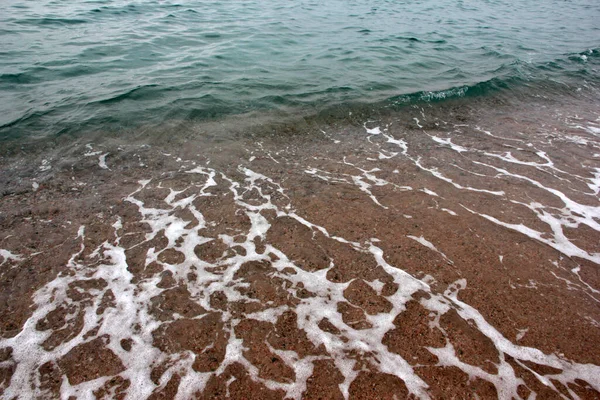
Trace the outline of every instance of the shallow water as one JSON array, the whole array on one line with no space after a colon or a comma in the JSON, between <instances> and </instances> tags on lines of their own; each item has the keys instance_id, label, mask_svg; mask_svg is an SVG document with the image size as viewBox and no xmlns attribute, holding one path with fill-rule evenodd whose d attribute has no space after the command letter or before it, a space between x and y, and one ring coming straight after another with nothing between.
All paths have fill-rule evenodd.
<instances>
[{"instance_id":1,"label":"shallow water","mask_svg":"<svg viewBox=\"0 0 600 400\"><path fill-rule=\"evenodd\" d=\"M576 87L562 87L562 91L572 91L582 82L597 83L600 6L583 0L542 2L472 1L331 1L326 3L310 1L274 1L267 3L256 1L85 1L74 3L45 0L37 3L9 0L0 4L0 133L3 137L51 135L67 132L82 134L97 129L113 130L173 119L203 119L255 110L282 109L294 112L299 108L315 111L340 102L368 103L411 93L443 91L437 97L466 95L469 87L493 80L490 86L503 88L529 83L542 86L552 83L577 81Z\"/></svg>"},{"instance_id":2,"label":"shallow water","mask_svg":"<svg viewBox=\"0 0 600 400\"><path fill-rule=\"evenodd\" d=\"M523 398L596 398L600 390L600 283L598 279L600 216L600 115L595 101L538 98L517 104L474 102L464 99L411 107L351 123L315 121L312 129L286 131L286 126L260 126L255 134L223 140L206 140L206 133L219 124L206 123L168 131L181 140L170 142L154 135L101 137L59 141L32 154L28 150L0 159L5 190L0 207L0 378L0 395L14 397L180 398L406 398L410 393L419 398Z\"/></svg>"},{"instance_id":3,"label":"shallow water","mask_svg":"<svg viewBox=\"0 0 600 400\"><path fill-rule=\"evenodd\" d=\"M238 2L218 3L110 2L0 4L3 43L0 82L0 321L0 397L14 398L295 398L473 398L597 398L600 391L600 148L598 7L581 1L514 4L499 2L422 2L278 3Z\"/></svg>"}]
</instances>

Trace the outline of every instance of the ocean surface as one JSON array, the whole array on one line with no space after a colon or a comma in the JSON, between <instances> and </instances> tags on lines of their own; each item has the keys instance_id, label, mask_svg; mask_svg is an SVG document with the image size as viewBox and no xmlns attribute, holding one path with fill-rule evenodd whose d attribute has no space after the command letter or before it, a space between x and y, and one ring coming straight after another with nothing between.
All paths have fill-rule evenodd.
<instances>
[{"instance_id":1,"label":"ocean surface","mask_svg":"<svg viewBox=\"0 0 600 400\"><path fill-rule=\"evenodd\" d=\"M79 2L4 0L0 6L0 138L45 137L66 133L83 134L88 131L113 131L172 120L204 120L254 111L275 110L286 113L311 112L342 104L374 104L384 106L526 88L529 92L549 90L553 95L592 88L600 82L600 4L590 0L505 1L497 0L477 1L433 0L417 1L282 1L233 0L229 1L131 1L109 0Z\"/></svg>"},{"instance_id":2,"label":"ocean surface","mask_svg":"<svg viewBox=\"0 0 600 400\"><path fill-rule=\"evenodd\" d=\"M0 398L13 399L357 399L498 399L600 398L600 0L280 1L48 1L2 0L0 8Z\"/></svg>"}]
</instances>

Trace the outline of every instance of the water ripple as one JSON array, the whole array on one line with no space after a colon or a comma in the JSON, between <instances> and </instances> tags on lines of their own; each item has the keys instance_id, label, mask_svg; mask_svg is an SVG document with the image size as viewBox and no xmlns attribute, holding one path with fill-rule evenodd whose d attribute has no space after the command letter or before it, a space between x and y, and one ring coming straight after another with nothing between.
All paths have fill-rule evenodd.
<instances>
[{"instance_id":1,"label":"water ripple","mask_svg":"<svg viewBox=\"0 0 600 400\"><path fill-rule=\"evenodd\" d=\"M208 106L201 100L210 95L223 107L223 114L249 109L272 108L297 104L298 99L308 99L318 105L347 101L371 102L415 92L442 90L485 82L492 78L520 76L526 64L529 75L560 80L567 76L589 79L598 76L596 63L586 62L583 51L600 47L596 23L600 15L600 9L583 0L565 2L553 0L540 4L493 1L472 5L450 1L410 3L354 1L350 4L337 0L326 3L273 1L266 6L255 0L240 2L143 1L127 2L118 0L88 1L74 4L47 0L34 3L10 0L0 4L0 36L4 37L0 61L0 126L18 128L12 122L52 110L59 120L72 120L76 111L78 115L77 128L93 123L80 110L87 107L90 115L104 115L122 122L162 120L177 100L185 96L196 110ZM157 96L168 106L163 110L151 107ZM40 122L20 127L23 132L39 129ZM140 92L132 99L128 94L142 87L154 90ZM125 113L121 101L136 101ZM67 129L56 121L51 121L60 132ZM20 134L2 129L1 136Z\"/></svg>"}]
</instances>

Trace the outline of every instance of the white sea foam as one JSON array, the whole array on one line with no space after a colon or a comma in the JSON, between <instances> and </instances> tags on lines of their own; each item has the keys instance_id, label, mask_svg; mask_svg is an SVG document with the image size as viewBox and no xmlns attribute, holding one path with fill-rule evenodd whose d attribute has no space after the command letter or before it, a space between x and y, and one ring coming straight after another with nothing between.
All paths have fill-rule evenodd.
<instances>
[{"instance_id":1,"label":"white sea foam","mask_svg":"<svg viewBox=\"0 0 600 400\"><path fill-rule=\"evenodd\" d=\"M0 259L1 257L2 261L0 264L0 266L5 264L7 262L11 261L18 262L23 260L23 258L21 255L13 253L11 251L3 249L0 249Z\"/></svg>"},{"instance_id":2,"label":"white sea foam","mask_svg":"<svg viewBox=\"0 0 600 400\"><path fill-rule=\"evenodd\" d=\"M296 274L285 276L295 285L299 283L317 296L302 300L294 310L298 316L298 326L316 346L323 346L345 379L340 388L345 397L349 397L349 387L358 374L351 353L371 354L373 367L402 379L411 393L428 399L427 385L415 372L410 364L382 344L383 336L394 327L393 321L417 291L429 292L429 299L421 299L422 305L435 314L440 315L453 308L465 319L473 321L481 332L491 339L499 352L524 360L561 368L563 372L551 377L565 383L583 375L594 387L600 387L598 367L575 364L551 355L546 355L535 349L514 345L488 324L478 311L457 299L457 292L466 286L466 281L460 280L443 295L432 293L428 284L389 264L385 259L383 250L375 245L377 239L364 246L329 234L327 229L273 204L270 196L262 192L263 185L269 185L284 195L284 189L270 178L242 167L245 178L244 189L257 189L262 201L261 205L250 204L244 200L240 185L229 178L225 179L234 195L236 203L250 218L251 226L242 245L247 251L247 255L234 257L220 266L227 268L221 276L204 270L210 265L194 256L193 248L208 239L198 235L207 224L190 199L196 196L210 196L205 190L213 185L213 169L198 169L190 171L205 176L206 182L191 196L176 200L182 191L172 191L165 197L165 209L149 208L134 196L142 190L151 190L149 181L140 181L140 187L126 199L138 207L142 219L153 231L146 236L148 240L163 230L168 239L168 247L185 253L186 259L174 271L178 280L185 280L186 272L192 264L204 271L192 288L194 298L207 298L210 292L223 291L229 300L245 298L231 285L234 274L244 262L251 260L269 260L268 253L275 254L279 260L271 264L279 271L292 267ZM79 230L80 250L73 255L69 264L74 273L58 277L36 293L34 300L37 308L18 336L2 341L1 345L13 347L17 370L5 394L31 393L30 384L37 388L33 371L44 362L54 360L85 341L82 335L99 326L97 336L106 335L111 339L107 345L122 361L126 369L121 375L135 383L128 389L127 398L144 398L154 390L165 386L171 376L176 372L183 376L178 397L182 398L203 389L212 373L198 373L192 370L193 354L186 352L174 355L164 354L152 345L152 333L160 324L149 312L150 299L160 294L158 276L137 285L132 283L124 248L119 245L123 224L119 219L112 224L115 231L115 243L106 242L92 252L90 257L98 261L93 269L76 261L85 249L85 228ZM279 216L288 216L317 232L368 254L392 277L401 289L387 298L393 306L392 312L366 316L373 328L357 330L346 324L335 305L346 300L343 293L350 283L333 283L326 278L327 270L309 272L299 268L281 251L267 243L264 253L257 253L254 240L265 237L271 226L259 211L274 208ZM68 299L66 291L70 283L100 278L107 282L107 288L89 293L97 299L89 306L80 306L84 316L84 327L79 335L48 353L39 347L50 333L35 330L35 323ZM293 351L268 347L296 372L296 380L288 384L260 378L256 367L243 356L242 343L231 329L240 321L230 319L223 313L223 321L230 325L225 358L215 373L220 373L233 362L241 363L253 379L273 389L283 389L289 398L300 399L313 369L313 362L322 357L308 356L303 358ZM501 356L498 375L493 375L459 360L451 344L447 342L446 347L428 349L440 359L440 365L457 366L472 378L479 377L494 383L501 397L515 394L520 379L516 378L512 368ZM109 378L101 378L76 385L63 382L60 393L65 396L89 393L103 385ZM288 309L284 305L245 316L252 319L274 323ZM190 227L171 213L177 208L187 208L199 217L197 226ZM116 305L107 309L101 316L97 314L101 296L108 288L115 294ZM169 360L169 366L157 385L150 380L150 366ZM321 330L317 324L325 317L341 332L345 340ZM422 237L408 237L448 259L433 244ZM127 352L118 346L119 340L133 338L132 352ZM381 292L382 282L377 281L369 283L377 292ZM201 305L210 310L210 302L202 301ZM133 326L141 327L135 334Z\"/></svg>"},{"instance_id":3,"label":"white sea foam","mask_svg":"<svg viewBox=\"0 0 600 400\"><path fill-rule=\"evenodd\" d=\"M422 188L424 189L421 189L421 191L431 196L438 197L440 196L435 192L426 188Z\"/></svg>"},{"instance_id":4,"label":"white sea foam","mask_svg":"<svg viewBox=\"0 0 600 400\"><path fill-rule=\"evenodd\" d=\"M109 169L109 168L106 163L106 157L110 154L108 153L103 153L105 154L101 154L98 159L99 160L98 163L99 167L103 169Z\"/></svg>"},{"instance_id":5,"label":"white sea foam","mask_svg":"<svg viewBox=\"0 0 600 400\"><path fill-rule=\"evenodd\" d=\"M407 235L407 237L417 242L433 251L438 253L439 254L451 264L453 264L453 262L442 252L435 247L432 243L427 240L422 236L418 237L410 235Z\"/></svg>"},{"instance_id":6,"label":"white sea foam","mask_svg":"<svg viewBox=\"0 0 600 400\"><path fill-rule=\"evenodd\" d=\"M379 126L372 128L367 128L365 123L364 127L368 134L373 135L378 135L382 133L380 128Z\"/></svg>"},{"instance_id":7,"label":"white sea foam","mask_svg":"<svg viewBox=\"0 0 600 400\"><path fill-rule=\"evenodd\" d=\"M429 398L428 386L409 362L383 344L385 335L395 328L394 320L405 311L407 302L417 299L430 315L429 326L445 335L445 346L427 350L438 357L438 366L453 366L466 373L470 380L481 378L493 384L500 398L518 398L517 388L524 383L507 360L507 355L546 385L557 390L553 380L565 385L584 378L595 390L600 390L600 366L572 362L562 356L515 344L488 322L480 312L459 298L459 293L467 287L466 279L456 280L442 294L431 289L436 279L428 274L419 279L391 263L377 237L360 243L335 234L296 210L282 183L246 166L239 166L234 174L199 166L185 171L191 182L187 187L174 189L155 181L145 180L124 200L137 208L140 223L148 228L143 243L164 235L167 244L162 248L151 247L147 250L143 267L158 264L191 293L190 299L210 312L219 313L227 341L224 358L215 371L199 373L192 368L197 354L186 350L168 354L155 347L153 333L162 324L150 310L152 299L166 291L157 286L161 279L159 274L151 275L136 283L128 262L124 238L128 224L120 218L107 222L114 234L94 249L86 249L86 228L81 226L76 237L80 247L66 264L67 273L61 274L33 294L34 311L17 336L0 340L0 347L12 347L16 370L4 396L48 397L41 389L37 370L42 363L58 360L77 346L97 337L105 337L105 344L121 361L126 369L119 374L132 382L127 391L127 399L145 398L155 390L164 388L175 374L182 376L177 398L189 398L205 388L210 377L224 373L228 366L238 363L245 369L251 379L271 389L282 389L288 398L301 399L317 360L331 360L344 378L339 387L345 398L349 398L350 386L360 372L357 368L357 354L368 363L370 369L396 376L404 381L410 393L420 398ZM266 343L267 349L295 372L295 380L287 382L265 379L255 365L244 355L248 348L235 331L241 320L230 312L219 310L210 303L211 294L223 293L227 302L257 302L244 291L250 284L236 275L244 264L252 261L267 263L273 270L268 277L290 282L283 288L292 298L300 286L315 296L297 298L296 306L261 304L261 310L245 314L242 318L274 324L287 312L294 311L297 316L297 326L314 346L325 350L325 355L304 355ZM295 264L291 257L268 240L274 218L289 218L310 230L313 238L322 237L370 258L389 276L399 289L384 298L391 304L391 311L364 315L369 327L359 330L338 311L338 304L349 302L344 293L353 282L334 282L327 279L327 273L336 267L338 261L332 256L326 269L308 271ZM599 263L600 254L586 252L574 244L562 233L563 227L584 224L598 232L598 207L581 204L539 181L481 161L471 160L477 171L493 171L494 175L526 182L562 201L565 208L552 210L537 202L524 203L510 198L512 206L523 207L549 226L552 237L521 224L511 224L477 210L476 205L462 206L466 211L506 228L513 229L553 247L569 256L573 255ZM382 163L372 168L344 158L341 164L353 173L343 173L307 166L301 169L308 175L329 183L352 185L364 193L376 204L387 209L372 192L373 187L388 187L394 191L411 189L385 179L384 163L396 162L400 156L448 187L503 199L505 192L478 187L448 178L446 173L428 165L423 157L410 154L408 141L393 136L387 129L366 128L367 133L397 151L378 149L370 162ZM489 339L498 355L497 373L493 374L462 359L440 323L441 316L452 310ZM66 305L74 307L76 311L65 323L71 326L80 314L84 328L49 352L40 347L53 333L35 328L50 312ZM231 199L236 215L247 218L250 224L232 228L218 234L210 232L222 222L209 220L199 202L200 198ZM485 152L456 145L451 139L431 138L464 156L474 154L525 168L556 168L546 152L536 151L541 162L522 161L511 153ZM229 248L240 247L245 251L209 263L196 253L197 245L219 241ZM63 378L60 397L76 396L83 398L104 385L111 377L104 377L73 385ZM107 285L86 291L91 300L77 303L69 297L68 288L78 282L88 282L101 278ZM568 284L594 294L595 289L581 280L580 269L572 268ZM142 195L160 188L169 190L158 204L146 205ZM452 263L449 258L424 236L406 236ZM593 177L585 181L593 194L598 195L600 169L595 167ZM1 262L21 262L24 256L0 249ZM561 371L542 374L533 370L524 360L555 368ZM166 250L174 250L184 255L183 259L169 263L160 259ZM114 305L100 311L101 299L109 291L115 296ZM327 333L318 326L325 317L341 334ZM366 283L382 298L384 281L374 280ZM155 383L151 378L152 368L160 364L166 366L163 374ZM122 339L132 339L132 349L128 352L119 345ZM513 338L518 342L524 338L530 328L521 328ZM424 187L423 192L443 202L437 193ZM440 206L441 210L457 218L455 211ZM530 281L526 287L537 288L537 282ZM215 190L226 192L227 196L214 195ZM182 217L184 209L194 218ZM188 276L193 272L197 278L192 282Z\"/></svg>"},{"instance_id":8,"label":"white sea foam","mask_svg":"<svg viewBox=\"0 0 600 400\"><path fill-rule=\"evenodd\" d=\"M52 167L50 163L47 159L43 159L40 166L38 167L40 171L45 172L51 169Z\"/></svg>"},{"instance_id":9,"label":"white sea foam","mask_svg":"<svg viewBox=\"0 0 600 400\"><path fill-rule=\"evenodd\" d=\"M442 145L444 145L448 146L453 150L459 153L466 152L470 151L469 150L463 146L457 145L453 143L452 142L451 138L447 138L445 139L434 136L431 136L432 140Z\"/></svg>"}]
</instances>

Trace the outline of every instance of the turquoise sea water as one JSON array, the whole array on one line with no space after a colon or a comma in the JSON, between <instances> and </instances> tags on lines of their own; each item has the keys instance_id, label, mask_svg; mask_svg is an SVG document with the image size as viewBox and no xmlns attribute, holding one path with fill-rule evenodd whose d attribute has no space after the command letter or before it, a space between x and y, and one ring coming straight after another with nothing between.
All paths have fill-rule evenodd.
<instances>
[{"instance_id":1,"label":"turquoise sea water","mask_svg":"<svg viewBox=\"0 0 600 400\"><path fill-rule=\"evenodd\" d=\"M600 3L588 0L505 1L501 0L463 1L459 0L385 1L350 0L310 1L259 0L203 1L136 1L106 0L73 2L53 0L30 1L6 0L0 3L0 138L34 135L44 136L93 130L111 130L174 119L204 119L256 110L318 110L335 104L420 101L528 87L535 91L550 86L569 92L595 86L600 80Z\"/></svg>"}]
</instances>

